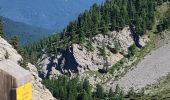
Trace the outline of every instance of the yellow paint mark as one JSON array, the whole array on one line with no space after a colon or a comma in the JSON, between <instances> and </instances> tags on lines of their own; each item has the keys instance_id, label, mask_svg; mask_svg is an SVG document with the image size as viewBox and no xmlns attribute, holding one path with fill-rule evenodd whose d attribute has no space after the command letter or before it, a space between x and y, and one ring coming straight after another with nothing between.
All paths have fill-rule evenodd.
<instances>
[{"instance_id":1,"label":"yellow paint mark","mask_svg":"<svg viewBox=\"0 0 170 100\"><path fill-rule=\"evenodd\" d=\"M16 97L17 99L15 100L32 100L32 83L30 82L26 84L17 88L16 91Z\"/></svg>"}]
</instances>

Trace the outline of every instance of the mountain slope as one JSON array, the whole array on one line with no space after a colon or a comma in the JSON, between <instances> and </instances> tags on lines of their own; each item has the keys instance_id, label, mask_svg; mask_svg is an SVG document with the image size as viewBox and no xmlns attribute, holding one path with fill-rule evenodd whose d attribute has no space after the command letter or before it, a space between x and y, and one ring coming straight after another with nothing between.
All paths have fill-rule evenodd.
<instances>
[{"instance_id":1,"label":"mountain slope","mask_svg":"<svg viewBox=\"0 0 170 100\"><path fill-rule=\"evenodd\" d=\"M111 80L110 82L112 83L114 81L114 82L115 83L110 86L115 88L118 83L120 87L121 87L126 91L128 91L132 86L135 90L140 89L146 87L147 85L151 85L155 83L161 78L164 76L168 75L168 74L170 71L170 61L169 63L170 57L170 51L169 53L170 47L170 41L166 41L163 46L153 51L145 57L144 58L134 69L130 71L124 76L120 79L118 81ZM167 38L170 36L166 35ZM169 34L170 32L169 32L165 34Z\"/></svg>"},{"instance_id":2,"label":"mountain slope","mask_svg":"<svg viewBox=\"0 0 170 100\"><path fill-rule=\"evenodd\" d=\"M118 6L122 4L119 1L115 0L115 2L111 0L107 0L105 4L99 7L95 4L89 11L85 11L82 15L81 13L77 20L71 22L63 33L50 37L43 41L41 41L34 46L25 48L30 55L31 60L34 62L35 60L31 58L36 58L34 54L39 54L38 67L40 70L40 75L44 78L56 78L60 75L65 74L69 76L73 76L77 73L82 79L87 77L94 88L96 84L102 84L108 83L106 89L110 87L116 87L116 84L120 84L120 86L125 88L127 92L131 86L137 89L144 87L148 84L152 84L154 82L158 79L167 74L170 70L168 66L159 66L155 70L155 63L147 62L150 61L158 62L162 65L169 63L164 57L157 58L162 55L169 59L169 53L163 55L162 52L168 52L170 46L166 46L155 51L152 55L146 56L146 60L142 61L134 70L130 71L128 70L134 67L133 64L136 63L144 57L153 47L148 48L148 45L152 45L152 41L158 39L154 37L157 36L161 38L161 32L162 31L158 32L158 26L167 26L163 30L167 29L169 20L168 21L169 16L164 17L167 19L160 24L158 21L162 22L162 17L156 15L164 15L165 12L159 12L155 9L160 6L157 3L155 6L155 0L151 0L146 2L138 2L138 0L122 0L124 5ZM123 74L127 72L129 71L126 75L119 80L115 81L117 79ZM130 8L126 4L131 4ZM159 74L156 73L161 70ZM160 60L163 62L159 62L158 59ZM136 13L137 10L140 13ZM116 89L115 91L120 91ZM168 4L167 6L169 6L169 1ZM55 96L59 97L60 95ZM129 14L129 16L125 16Z\"/></svg>"},{"instance_id":3,"label":"mountain slope","mask_svg":"<svg viewBox=\"0 0 170 100\"><path fill-rule=\"evenodd\" d=\"M17 22L10 19L6 18L3 17L4 29L5 35L8 40L9 38L10 40L11 36L16 35L19 37L21 44L26 44L31 43L38 40L48 36L54 32L54 31L48 29L36 27L34 26L28 25L24 23Z\"/></svg>"},{"instance_id":4,"label":"mountain slope","mask_svg":"<svg viewBox=\"0 0 170 100\"><path fill-rule=\"evenodd\" d=\"M7 0L0 0L0 15L11 19L17 21L26 23L31 25L48 28L57 30L61 30L63 27L67 25L69 21L75 19L79 13L81 13L84 9L88 9L93 3L100 3L104 0L43 0L43 3L42 0L11 0L13 1Z\"/></svg>"}]
</instances>

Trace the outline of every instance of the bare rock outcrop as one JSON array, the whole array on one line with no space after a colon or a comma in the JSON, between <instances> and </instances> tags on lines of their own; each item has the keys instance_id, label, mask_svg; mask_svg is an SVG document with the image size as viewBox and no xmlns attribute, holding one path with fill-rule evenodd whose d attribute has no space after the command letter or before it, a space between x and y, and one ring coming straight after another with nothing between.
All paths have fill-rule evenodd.
<instances>
[{"instance_id":1,"label":"bare rock outcrop","mask_svg":"<svg viewBox=\"0 0 170 100\"><path fill-rule=\"evenodd\" d=\"M85 45L89 46L88 45L90 44L79 45L77 44L73 44L72 47L62 51L61 54L56 57L52 56L48 56L46 53L41 56L37 63L40 69L40 75L42 75L42 77L46 77L49 78L54 76L54 77L64 73L67 73L71 74L76 72L81 73L91 70L94 71L98 71L99 69L103 69L104 65L107 63L108 68L110 67L119 61L124 57L124 55L128 53L128 48L132 45L134 44L134 38L129 27L125 27L122 31L118 32L114 31L113 32L109 32L107 35L99 34L92 38L92 46L93 50L88 50ZM144 46L146 41L146 38L141 38L139 35L139 42L140 42L142 46ZM117 48L119 49L119 52L114 52L110 49L114 49ZM103 55L101 50L104 49L105 54Z\"/></svg>"},{"instance_id":2,"label":"bare rock outcrop","mask_svg":"<svg viewBox=\"0 0 170 100\"><path fill-rule=\"evenodd\" d=\"M45 87L42 83L41 84L42 80L38 75L38 72L36 67L34 65L28 64L28 68L31 74L32 74L33 79L32 83L33 81L33 100L55 100L55 99L49 91L49 90L45 88ZM22 59L21 54L20 56L17 52L7 41L0 37L0 62L4 63L3 64L2 68L3 67L5 67L5 65L9 65L13 66L11 65L15 64L19 66L18 61L21 61ZM6 57L7 56L9 57Z\"/></svg>"},{"instance_id":3,"label":"bare rock outcrop","mask_svg":"<svg viewBox=\"0 0 170 100\"><path fill-rule=\"evenodd\" d=\"M58 77L57 76L61 75L61 72L57 70L58 62L58 58L59 58L61 57L56 58L46 55L48 54L43 54L40 59L39 59L37 63L38 63L39 71L39 76L42 78L50 77L48 78L52 77L50 78L54 77Z\"/></svg>"},{"instance_id":4,"label":"bare rock outcrop","mask_svg":"<svg viewBox=\"0 0 170 100\"><path fill-rule=\"evenodd\" d=\"M0 61L5 60L5 56L7 53L9 57L7 58L16 63L20 60L22 59L21 54L20 56L14 48L13 50L13 48L7 41L0 37Z\"/></svg>"},{"instance_id":5,"label":"bare rock outcrop","mask_svg":"<svg viewBox=\"0 0 170 100\"><path fill-rule=\"evenodd\" d=\"M36 67L33 65L29 63L28 62L28 66L27 66L29 70L33 76L32 79L33 77L33 100L55 100L55 99L47 88L41 83L42 81L42 79L38 76L38 72Z\"/></svg>"}]
</instances>

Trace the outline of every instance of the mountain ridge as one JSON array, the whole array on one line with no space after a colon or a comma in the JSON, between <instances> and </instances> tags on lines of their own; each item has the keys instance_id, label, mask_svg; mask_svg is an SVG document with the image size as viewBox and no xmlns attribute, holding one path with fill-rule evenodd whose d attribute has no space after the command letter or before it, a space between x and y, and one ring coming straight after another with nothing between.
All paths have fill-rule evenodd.
<instances>
[{"instance_id":1,"label":"mountain ridge","mask_svg":"<svg viewBox=\"0 0 170 100\"><path fill-rule=\"evenodd\" d=\"M17 35L19 38L21 45L22 45L35 42L36 41L45 37L46 37L55 32L54 30L47 29L34 26L33 26L23 23L15 21L12 20L4 17L2 18L3 20L3 24L4 30L3 28L5 35L6 39L10 39L13 35Z\"/></svg>"},{"instance_id":2,"label":"mountain ridge","mask_svg":"<svg viewBox=\"0 0 170 100\"><path fill-rule=\"evenodd\" d=\"M87 9L94 3L100 3L104 0L43 0L43 2L40 0L17 0L11 0L13 1L7 0L0 0L0 12L1 16L3 16L11 19L15 21L23 22L27 24L36 26L43 27L50 29L54 29L56 31L62 30L68 23L71 20L75 19L78 15L80 13L85 9ZM84 5L79 5L82 4Z\"/></svg>"}]
</instances>

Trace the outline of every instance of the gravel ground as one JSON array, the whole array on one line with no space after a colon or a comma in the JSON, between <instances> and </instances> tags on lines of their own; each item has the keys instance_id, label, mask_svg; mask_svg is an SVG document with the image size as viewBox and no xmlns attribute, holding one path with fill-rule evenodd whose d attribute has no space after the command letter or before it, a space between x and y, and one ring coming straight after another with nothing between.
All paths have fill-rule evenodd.
<instances>
[{"instance_id":1,"label":"gravel ground","mask_svg":"<svg viewBox=\"0 0 170 100\"><path fill-rule=\"evenodd\" d=\"M114 89L117 84L119 84L119 86L123 88L124 91L128 91L129 89L129 88L133 87L135 90L143 88L147 86L148 85L154 84L156 82L162 77L167 75L170 71L170 40L169 42L164 44L164 45L153 51L144 58L134 69L130 71L123 77L117 81L113 82L113 80L112 80L109 82L109 85ZM110 84L110 83L114 83L112 84Z\"/></svg>"}]
</instances>

